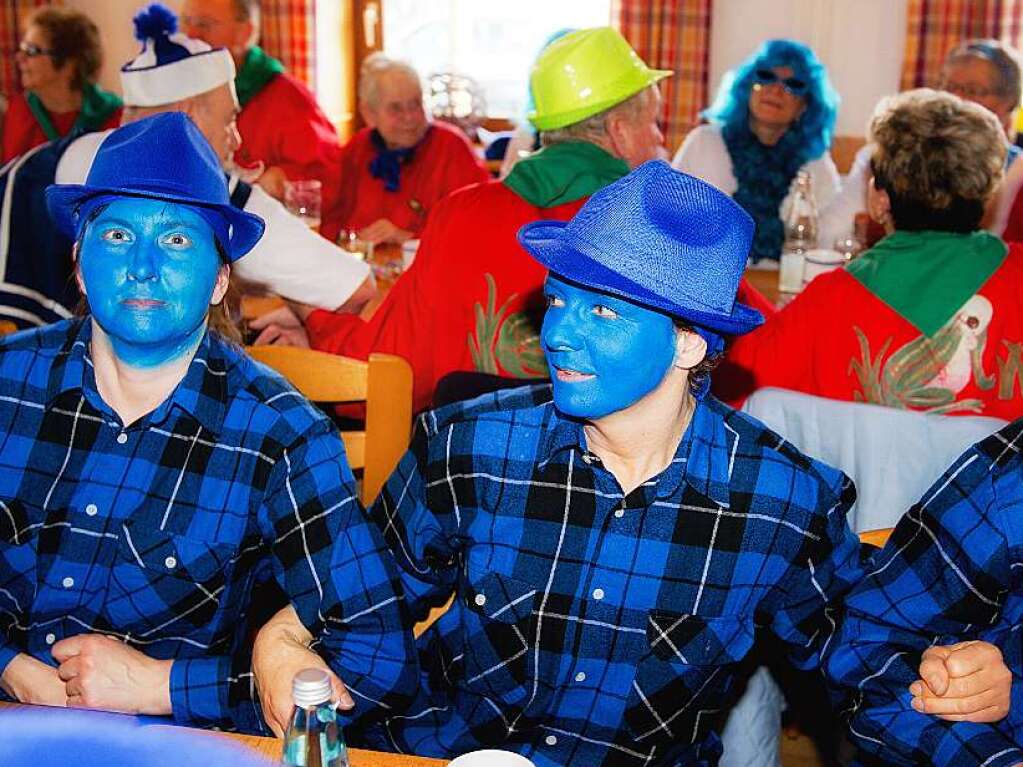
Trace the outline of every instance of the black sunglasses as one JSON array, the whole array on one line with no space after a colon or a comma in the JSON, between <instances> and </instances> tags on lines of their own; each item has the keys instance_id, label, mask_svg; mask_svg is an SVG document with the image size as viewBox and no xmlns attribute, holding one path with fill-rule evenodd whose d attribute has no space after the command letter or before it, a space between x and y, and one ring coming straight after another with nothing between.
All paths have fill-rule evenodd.
<instances>
[{"instance_id":1,"label":"black sunglasses","mask_svg":"<svg viewBox=\"0 0 1023 767\"><path fill-rule=\"evenodd\" d=\"M29 58L33 58L41 55L54 56L54 51L50 49L45 49L32 43L21 41L18 47L19 51Z\"/></svg>"},{"instance_id":2,"label":"black sunglasses","mask_svg":"<svg viewBox=\"0 0 1023 767\"><path fill-rule=\"evenodd\" d=\"M781 78L776 72L771 69L763 68L757 68L754 73L755 82L762 85L771 85L779 82L782 86L789 94L797 96L802 96L808 91L808 85L806 81L797 77L791 77Z\"/></svg>"}]
</instances>

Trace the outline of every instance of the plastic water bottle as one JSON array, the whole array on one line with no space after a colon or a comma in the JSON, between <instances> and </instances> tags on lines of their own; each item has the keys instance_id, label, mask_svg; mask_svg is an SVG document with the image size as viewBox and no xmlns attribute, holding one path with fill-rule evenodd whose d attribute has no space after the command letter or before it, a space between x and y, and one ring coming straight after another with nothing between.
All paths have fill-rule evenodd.
<instances>
[{"instance_id":1,"label":"plastic water bottle","mask_svg":"<svg viewBox=\"0 0 1023 767\"><path fill-rule=\"evenodd\" d=\"M293 679L293 699L295 708L284 739L283 764L289 767L350 767L341 726L337 722L336 710L331 701L332 690L329 676L325 670L310 668L298 672Z\"/></svg>"},{"instance_id":2,"label":"plastic water bottle","mask_svg":"<svg viewBox=\"0 0 1023 767\"><path fill-rule=\"evenodd\" d=\"M797 175L788 214L785 221L785 239L780 260L779 283L779 291L797 293L803 286L803 270L806 253L817 247L818 227L818 214L812 187L812 180L808 173L800 171Z\"/></svg>"}]
</instances>

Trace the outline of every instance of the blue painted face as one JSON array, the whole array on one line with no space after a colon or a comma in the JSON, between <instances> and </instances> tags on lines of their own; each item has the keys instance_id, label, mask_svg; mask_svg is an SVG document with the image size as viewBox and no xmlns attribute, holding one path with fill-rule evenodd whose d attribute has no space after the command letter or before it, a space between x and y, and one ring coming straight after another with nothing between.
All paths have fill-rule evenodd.
<instances>
[{"instance_id":1,"label":"blue painted face","mask_svg":"<svg viewBox=\"0 0 1023 767\"><path fill-rule=\"evenodd\" d=\"M566 415L593 420L627 408L655 389L670 370L675 357L676 333L674 322L665 314L638 306L620 298L576 286L549 275L545 285L548 306L541 332L541 340L552 375L554 400L558 409Z\"/></svg>"},{"instance_id":2,"label":"blue painted face","mask_svg":"<svg viewBox=\"0 0 1023 767\"><path fill-rule=\"evenodd\" d=\"M217 281L220 263L211 226L195 211L186 206L150 199L119 199L112 202L88 225L79 253L81 279L93 317L109 338L119 360L136 367L156 367L193 351L205 329L208 309Z\"/></svg>"}]
</instances>

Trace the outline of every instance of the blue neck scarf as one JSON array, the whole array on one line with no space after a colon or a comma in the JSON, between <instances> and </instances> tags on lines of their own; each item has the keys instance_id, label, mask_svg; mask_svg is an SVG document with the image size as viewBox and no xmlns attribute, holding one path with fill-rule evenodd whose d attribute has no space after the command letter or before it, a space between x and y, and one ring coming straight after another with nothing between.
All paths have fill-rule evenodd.
<instances>
[{"instance_id":1,"label":"blue neck scarf","mask_svg":"<svg viewBox=\"0 0 1023 767\"><path fill-rule=\"evenodd\" d=\"M423 142L432 130L432 126L427 129L422 140L413 147L397 149L389 149L379 131L374 128L369 136L377 155L370 161L369 168L370 173L374 178L381 179L384 183L385 190L389 192L398 192L400 185L400 178L402 166L412 161L415 151Z\"/></svg>"},{"instance_id":2,"label":"blue neck scarf","mask_svg":"<svg viewBox=\"0 0 1023 767\"><path fill-rule=\"evenodd\" d=\"M779 217L779 208L789 189L792 180L806 160L805 151L793 141L797 138L794 131L789 130L775 146L762 145L746 124L725 124L721 130L732 162L732 168L739 186L732 197L755 221L756 227L750 255L754 262L765 258L779 260L784 240L784 226Z\"/></svg>"}]
</instances>

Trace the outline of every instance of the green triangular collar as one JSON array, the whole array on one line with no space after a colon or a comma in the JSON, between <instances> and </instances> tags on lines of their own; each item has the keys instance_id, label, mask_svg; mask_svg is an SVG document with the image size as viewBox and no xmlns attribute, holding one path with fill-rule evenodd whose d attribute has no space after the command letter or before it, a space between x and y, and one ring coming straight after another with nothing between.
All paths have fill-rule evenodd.
<instances>
[{"instance_id":1,"label":"green triangular collar","mask_svg":"<svg viewBox=\"0 0 1023 767\"><path fill-rule=\"evenodd\" d=\"M543 208L552 207L586 197L629 173L629 165L599 147L587 142L567 142L553 144L516 163L503 183L514 192L531 204Z\"/></svg>"},{"instance_id":2,"label":"green triangular collar","mask_svg":"<svg viewBox=\"0 0 1023 767\"><path fill-rule=\"evenodd\" d=\"M1004 261L1009 248L999 238L982 231L966 234L932 231L896 232L885 238L846 268L851 276L925 335L931 337L946 324L970 297L974 295Z\"/></svg>"},{"instance_id":3,"label":"green triangular collar","mask_svg":"<svg viewBox=\"0 0 1023 767\"><path fill-rule=\"evenodd\" d=\"M249 51L243 65L236 76L235 83L236 91L240 106L244 107L265 85L277 75L285 71L285 67L280 61L266 53L258 46L253 46Z\"/></svg>"},{"instance_id":4,"label":"green triangular collar","mask_svg":"<svg viewBox=\"0 0 1023 767\"><path fill-rule=\"evenodd\" d=\"M90 131L99 129L122 104L121 99L114 94L103 90L93 83L87 83L82 92L82 104L72 130L79 129ZM25 94L29 108L48 140L52 141L61 137L53 123L51 117L36 94L30 91Z\"/></svg>"}]
</instances>

